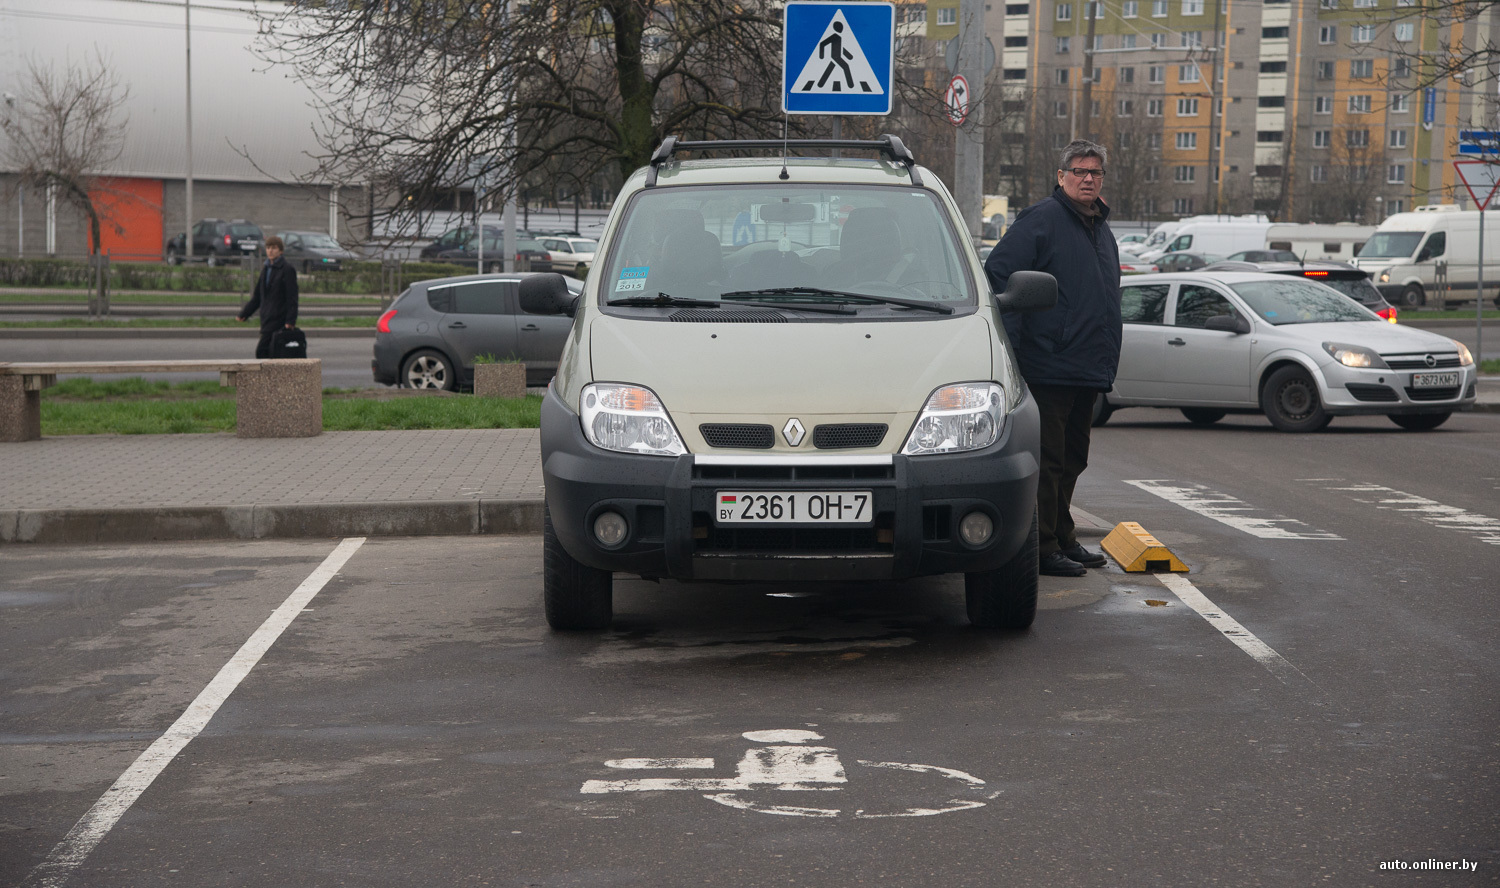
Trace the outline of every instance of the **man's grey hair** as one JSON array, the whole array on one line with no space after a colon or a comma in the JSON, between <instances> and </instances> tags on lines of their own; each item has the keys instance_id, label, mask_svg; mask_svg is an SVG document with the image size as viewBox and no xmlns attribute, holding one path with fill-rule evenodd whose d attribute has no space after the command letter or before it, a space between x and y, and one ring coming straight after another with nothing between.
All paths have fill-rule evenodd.
<instances>
[{"instance_id":1,"label":"man's grey hair","mask_svg":"<svg viewBox=\"0 0 1500 888\"><path fill-rule=\"evenodd\" d=\"M1063 151L1059 165L1059 169L1064 170L1071 168L1073 161L1085 157L1097 157L1102 165L1107 164L1107 150L1104 146L1090 141L1079 139L1069 143Z\"/></svg>"}]
</instances>

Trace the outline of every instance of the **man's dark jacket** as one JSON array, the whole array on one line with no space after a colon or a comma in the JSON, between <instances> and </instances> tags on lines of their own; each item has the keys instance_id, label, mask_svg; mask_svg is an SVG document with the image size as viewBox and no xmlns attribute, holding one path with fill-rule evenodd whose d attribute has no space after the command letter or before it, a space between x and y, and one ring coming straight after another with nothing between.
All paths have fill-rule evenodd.
<instances>
[{"instance_id":1,"label":"man's dark jacket","mask_svg":"<svg viewBox=\"0 0 1500 888\"><path fill-rule=\"evenodd\" d=\"M261 314L260 331L267 333L297 322L299 294L295 270L283 257L279 257L267 266L261 269L252 297L239 313L239 317L248 318L259 309Z\"/></svg>"},{"instance_id":2,"label":"man's dark jacket","mask_svg":"<svg viewBox=\"0 0 1500 888\"><path fill-rule=\"evenodd\" d=\"M1076 386L1108 390L1113 384L1121 352L1122 330L1118 246L1107 224L1108 207L1096 200L1099 215L1094 217L1092 228L1059 186L1050 197L1022 210L984 264L995 293L1003 292L1012 271L1040 270L1056 277L1059 295L1054 309L1036 312L1008 312L1002 318L1025 379L1031 384Z\"/></svg>"}]
</instances>

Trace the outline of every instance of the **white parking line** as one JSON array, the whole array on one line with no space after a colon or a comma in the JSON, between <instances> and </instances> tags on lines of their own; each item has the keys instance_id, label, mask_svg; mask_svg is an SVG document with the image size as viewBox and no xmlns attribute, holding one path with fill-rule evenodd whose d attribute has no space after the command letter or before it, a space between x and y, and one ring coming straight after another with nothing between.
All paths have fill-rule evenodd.
<instances>
[{"instance_id":1,"label":"white parking line","mask_svg":"<svg viewBox=\"0 0 1500 888\"><path fill-rule=\"evenodd\" d=\"M1234 497L1211 489L1201 484L1175 482L1163 480L1124 480L1130 484L1189 510L1254 536L1267 539L1300 540L1343 540L1338 535L1318 530L1298 520L1269 513L1258 516L1247 513L1262 512L1258 508Z\"/></svg>"},{"instance_id":2,"label":"white parking line","mask_svg":"<svg viewBox=\"0 0 1500 888\"><path fill-rule=\"evenodd\" d=\"M1312 687L1321 698L1323 692L1304 674L1272 648L1219 608L1184 576L1178 574L1160 573L1155 576L1184 604L1196 612L1227 638L1262 665L1284 684L1291 688Z\"/></svg>"},{"instance_id":3,"label":"white parking line","mask_svg":"<svg viewBox=\"0 0 1500 888\"><path fill-rule=\"evenodd\" d=\"M1347 493L1357 502L1375 505L1379 509L1411 514L1423 521L1436 526L1472 534L1484 543L1500 546L1500 520L1381 485L1342 481L1338 479L1326 479L1331 482L1324 490Z\"/></svg>"},{"instance_id":4,"label":"white parking line","mask_svg":"<svg viewBox=\"0 0 1500 888\"><path fill-rule=\"evenodd\" d=\"M149 746L89 810L22 883L23 888L56 888L64 883L147 788L185 746L202 731L228 697L284 631L364 542L364 538L345 538L250 637L166 732Z\"/></svg>"}]
</instances>

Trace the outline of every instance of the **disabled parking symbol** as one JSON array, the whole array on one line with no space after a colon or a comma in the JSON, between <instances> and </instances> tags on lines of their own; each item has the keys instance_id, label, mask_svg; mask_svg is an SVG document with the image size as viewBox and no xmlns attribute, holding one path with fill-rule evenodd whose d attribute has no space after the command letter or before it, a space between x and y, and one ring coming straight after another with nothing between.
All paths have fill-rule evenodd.
<instances>
[{"instance_id":1,"label":"disabled parking symbol","mask_svg":"<svg viewBox=\"0 0 1500 888\"><path fill-rule=\"evenodd\" d=\"M882 770L912 772L958 783L932 792L933 800L887 810L783 804L779 792L841 792L850 787L850 777L836 749L812 743L826 739L816 732L798 729L748 731L741 736L757 745L745 751L731 777L646 777L608 780L588 779L579 790L583 794L674 791L694 792L711 801L732 808L764 814L828 818L844 816L859 819L930 816L980 808L1000 793L986 793L984 780L962 771L936 765L856 760L858 781L870 780ZM656 771L715 770L714 758L632 758L605 761L606 768Z\"/></svg>"}]
</instances>

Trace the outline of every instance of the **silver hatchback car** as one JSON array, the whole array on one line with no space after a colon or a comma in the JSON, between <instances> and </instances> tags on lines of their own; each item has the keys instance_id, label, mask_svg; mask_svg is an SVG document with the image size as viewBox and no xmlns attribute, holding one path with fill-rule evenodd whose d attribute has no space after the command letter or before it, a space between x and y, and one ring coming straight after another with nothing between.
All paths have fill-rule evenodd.
<instances>
[{"instance_id":1,"label":"silver hatchback car","mask_svg":"<svg viewBox=\"0 0 1500 888\"><path fill-rule=\"evenodd\" d=\"M526 364L527 385L546 385L555 373L564 344L572 325L568 316L542 317L522 313L518 303L518 283L528 272L451 277L414 283L379 317L371 369L375 382L403 387L455 390L472 386L474 356L487 354L502 359L516 358ZM572 295L580 294L584 282L570 279L566 282Z\"/></svg>"},{"instance_id":2,"label":"silver hatchback car","mask_svg":"<svg viewBox=\"0 0 1500 888\"><path fill-rule=\"evenodd\" d=\"M1467 346L1436 333L1389 323L1334 289L1309 280L1273 274L1242 272L1202 272L1132 276L1122 285L1123 349L1114 389L1098 400L1095 425L1103 424L1114 410L1130 406L1177 407L1194 424L1212 424L1230 413L1263 412L1277 429L1295 433L1321 430L1337 415L1385 415L1403 429L1422 430L1439 427L1454 411L1471 409L1476 397L1476 366Z\"/></svg>"}]
</instances>

